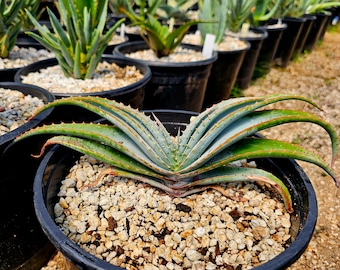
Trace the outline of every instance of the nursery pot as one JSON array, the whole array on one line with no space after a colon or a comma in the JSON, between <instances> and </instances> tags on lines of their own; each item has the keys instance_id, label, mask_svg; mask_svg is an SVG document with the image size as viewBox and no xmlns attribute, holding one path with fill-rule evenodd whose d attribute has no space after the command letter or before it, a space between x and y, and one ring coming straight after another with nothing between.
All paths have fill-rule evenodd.
<instances>
[{"instance_id":1,"label":"nursery pot","mask_svg":"<svg viewBox=\"0 0 340 270\"><path fill-rule=\"evenodd\" d=\"M53 109L50 109L38 115L29 121L17 128L1 136L0 137L0 154L3 154L4 149L8 146L9 143L13 141L16 137L25 132L37 126L43 121L52 113ZM53 101L55 99L53 94L44 89L34 85L18 83L14 82L1 82L0 87L11 90L16 90L21 92L25 95L30 95L34 97L38 97L40 99L46 104ZM0 162L2 158L0 155Z\"/></svg>"},{"instance_id":2,"label":"nursery pot","mask_svg":"<svg viewBox=\"0 0 340 270\"><path fill-rule=\"evenodd\" d=\"M269 73L272 66L277 49L283 33L288 26L285 24L271 24L273 25L260 26L259 28L264 30L268 33L268 37L263 40L261 48L258 57L254 71L252 79L255 79L263 76Z\"/></svg>"},{"instance_id":3,"label":"nursery pot","mask_svg":"<svg viewBox=\"0 0 340 270\"><path fill-rule=\"evenodd\" d=\"M303 52L303 50L305 43L314 23L316 20L316 16L307 14L306 14L303 16L306 20L302 28L301 33L297 41L295 48L294 55L298 55Z\"/></svg>"},{"instance_id":4,"label":"nursery pot","mask_svg":"<svg viewBox=\"0 0 340 270\"><path fill-rule=\"evenodd\" d=\"M41 139L33 138L13 146L4 153L4 149L12 142L15 137L44 122L47 116L51 113L53 109L49 109L35 117L30 121L20 126L12 131L0 136L0 166L1 170L0 185L0 202L2 206L0 221L0 268L4 270L9 269L40 269L50 258L55 249L43 232L39 223L36 218L33 205L33 179L40 160L33 160L31 154L33 153L32 146L41 146ZM54 99L53 95L47 91L33 85L21 84L10 82L2 82L0 87L11 90L16 90L25 94L40 98L46 103L53 101Z\"/></svg>"},{"instance_id":5,"label":"nursery pot","mask_svg":"<svg viewBox=\"0 0 340 270\"><path fill-rule=\"evenodd\" d=\"M300 18L286 17L282 19L283 23L287 24L287 29L284 31L278 47L277 52L275 57L278 65L284 68L287 67L291 60L293 56L297 42L299 38L302 31L303 26L306 20L307 19L302 17Z\"/></svg>"},{"instance_id":6,"label":"nursery pot","mask_svg":"<svg viewBox=\"0 0 340 270\"><path fill-rule=\"evenodd\" d=\"M316 13L312 15L316 17L316 19L313 23L310 31L307 37L303 47L303 50L312 51L316 45L322 32L324 27L327 22L327 15L323 13Z\"/></svg>"},{"instance_id":7,"label":"nursery pot","mask_svg":"<svg viewBox=\"0 0 340 270\"><path fill-rule=\"evenodd\" d=\"M267 38L268 34L266 30L259 28L250 28L250 31L256 34L256 36L240 37L241 41L242 40L248 41L251 45L250 49L246 53L241 66L237 77L236 84L239 88L244 89L248 88L250 84L260 51L263 41Z\"/></svg>"},{"instance_id":8,"label":"nursery pot","mask_svg":"<svg viewBox=\"0 0 340 270\"><path fill-rule=\"evenodd\" d=\"M116 89L109 89L104 91L87 93L54 93L54 95L57 99L72 96L99 96L118 101L136 108L140 108L142 104L144 96L144 88L151 77L151 72L148 66L141 62L130 59L124 59L110 55L103 55L102 60L112 63L116 63L119 67L130 66L134 66L144 75L142 79L132 84ZM66 112L65 109L61 110L57 107L53 115L58 118L54 120L65 121L82 120L93 120L95 116L91 113L86 111L81 108L71 107ZM36 72L47 67L58 65L57 58L45 59L47 60L38 61L20 69L15 76L15 81L20 82L22 81L21 77L26 75L32 72Z\"/></svg>"},{"instance_id":9,"label":"nursery pot","mask_svg":"<svg viewBox=\"0 0 340 270\"><path fill-rule=\"evenodd\" d=\"M326 21L321 30L319 38L319 41L322 41L327 30L330 25L333 18L332 13L329 11L325 11L326 17Z\"/></svg>"},{"instance_id":10,"label":"nursery pot","mask_svg":"<svg viewBox=\"0 0 340 270\"><path fill-rule=\"evenodd\" d=\"M142 108L147 110L154 109L169 109L186 110L199 112L201 111L207 84L213 62L217 60L217 54L215 51L212 57L206 59L193 62L166 62L139 60L150 66L152 77L145 87L145 96ZM131 42L126 44L118 45L115 49L115 53L120 56L130 59L126 54L142 50L147 50L148 48L147 44L143 41L141 42ZM182 47L198 51L203 49L199 46L191 45L187 44L183 44Z\"/></svg>"},{"instance_id":11,"label":"nursery pot","mask_svg":"<svg viewBox=\"0 0 340 270\"><path fill-rule=\"evenodd\" d=\"M245 48L236 50L224 51L217 51L218 56L216 61L213 64L206 88L203 105L203 108L206 108L225 99L229 98L233 87L234 87L237 77L247 51L250 49L250 43L246 41L247 45Z\"/></svg>"},{"instance_id":12,"label":"nursery pot","mask_svg":"<svg viewBox=\"0 0 340 270\"><path fill-rule=\"evenodd\" d=\"M34 205L38 219L46 235L55 246L68 260L81 269L122 269L94 256L85 251L63 234L54 221L54 205L58 201L57 194L61 185L60 181L69 173L69 170L80 156L79 154L66 148L57 145L48 152L43 159L37 171L34 183ZM283 181L288 188L292 196L294 212L291 216L291 236L292 241L285 251L266 263L254 268L258 270L277 269L284 269L290 265L299 258L307 246L312 236L315 226L317 218L317 205L315 192L310 181L299 165L294 160L288 159L277 159L261 159L257 160L257 166L269 170ZM190 120L190 117L197 114L181 111L153 111L156 115L164 124L170 133L176 135L179 128L183 129Z\"/></svg>"}]
</instances>

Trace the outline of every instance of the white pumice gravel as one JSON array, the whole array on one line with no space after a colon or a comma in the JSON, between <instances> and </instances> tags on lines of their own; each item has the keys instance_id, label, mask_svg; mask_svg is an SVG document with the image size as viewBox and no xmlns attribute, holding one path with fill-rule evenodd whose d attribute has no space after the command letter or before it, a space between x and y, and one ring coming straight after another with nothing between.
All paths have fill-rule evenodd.
<instances>
[{"instance_id":1,"label":"white pumice gravel","mask_svg":"<svg viewBox=\"0 0 340 270\"><path fill-rule=\"evenodd\" d=\"M36 49L32 47L27 48L15 46L11 52L10 53L8 58L0 58L0 69L20 68L37 61L55 57L54 53L44 49Z\"/></svg>"},{"instance_id":2,"label":"white pumice gravel","mask_svg":"<svg viewBox=\"0 0 340 270\"><path fill-rule=\"evenodd\" d=\"M107 166L87 156L82 156L63 181L58 195L60 200L55 206L55 220L63 233L85 250L94 255L115 265L128 269L227 269L231 266L240 269L248 269L268 261L283 251L289 242L290 216L286 211L283 203L271 198L269 192L264 192L254 184L229 184L225 187L230 196L244 199L236 201L222 195L217 191L208 191L183 198L173 198L160 191L129 179L108 176L104 177L96 187L81 188L93 182L101 171Z\"/></svg>"},{"instance_id":3,"label":"white pumice gravel","mask_svg":"<svg viewBox=\"0 0 340 270\"><path fill-rule=\"evenodd\" d=\"M159 58L156 55L151 49L140 50L135 52L126 54L126 56L131 58L136 59L147 61L162 62L170 62L174 63L183 62L195 62L205 60L206 58L202 53L202 52L179 46L179 47L176 48L174 52L167 56Z\"/></svg>"},{"instance_id":4,"label":"white pumice gravel","mask_svg":"<svg viewBox=\"0 0 340 270\"><path fill-rule=\"evenodd\" d=\"M85 80L70 78L72 77L67 78L63 73L59 65L49 67L39 70L39 72L33 72L21 77L23 83L25 83L37 85L53 93L77 94L78 93L90 93L117 89L134 83L142 79L144 75L134 66L129 66L121 67L114 63L109 63L105 61L99 63L92 79L85 79Z\"/></svg>"},{"instance_id":5,"label":"white pumice gravel","mask_svg":"<svg viewBox=\"0 0 340 270\"><path fill-rule=\"evenodd\" d=\"M216 50L219 51L230 51L244 49L248 46L248 44L238 38L230 36L225 36L222 41L222 42L218 44ZM201 40L201 36L198 31L196 33L192 34L186 34L183 39L183 43L185 43L197 45L201 45L202 41Z\"/></svg>"},{"instance_id":6,"label":"white pumice gravel","mask_svg":"<svg viewBox=\"0 0 340 270\"><path fill-rule=\"evenodd\" d=\"M21 91L0 88L0 136L5 134L17 128L28 121L29 118L33 115L35 110L44 105L44 101L36 97L32 97L31 95L24 95Z\"/></svg>"}]
</instances>

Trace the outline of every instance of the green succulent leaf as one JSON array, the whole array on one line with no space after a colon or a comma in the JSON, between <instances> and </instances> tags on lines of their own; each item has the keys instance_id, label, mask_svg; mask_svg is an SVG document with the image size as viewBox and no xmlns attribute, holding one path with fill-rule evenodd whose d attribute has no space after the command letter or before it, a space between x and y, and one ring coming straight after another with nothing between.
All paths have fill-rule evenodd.
<instances>
[{"instance_id":1,"label":"green succulent leaf","mask_svg":"<svg viewBox=\"0 0 340 270\"><path fill-rule=\"evenodd\" d=\"M315 103L305 97L286 94L280 94L263 97L248 97L225 100L207 109L192 120L183 132L179 132L176 138L171 137L162 124L155 116L147 116L137 110L114 101L96 97L73 97L57 100L43 107L38 114L51 107L68 105L80 106L106 119L110 124L93 124L77 123L61 124L39 127L29 131L16 139L13 143L35 135L44 134L63 135L50 138L43 148L41 154L48 145L59 143L85 154L90 155L112 165L112 174L131 177L136 180L147 183L161 189L174 196L184 196L210 188L216 188L216 184L234 181L263 181L271 184L281 195L289 211L293 210L289 193L281 181L269 172L265 172L257 168L235 168L234 162L247 159L255 160L259 158L284 158L302 160L319 166L334 179L336 185L339 186L339 181L331 168L321 157L307 149L290 143L257 136L258 132L274 126L297 122L310 122L323 128L329 135L332 147L332 159L331 164L333 164L339 148L339 140L336 129L316 115L305 111L274 109L265 109L267 105L288 100L297 100L311 105L318 108Z\"/></svg>"},{"instance_id":2,"label":"green succulent leaf","mask_svg":"<svg viewBox=\"0 0 340 270\"><path fill-rule=\"evenodd\" d=\"M49 16L52 27L52 32L46 27L42 27L27 9L26 11L27 15L31 20L39 34L30 32L27 34L34 38L44 46L55 53L58 63L66 77L73 77L77 79L87 79L92 77L104 51L119 25L125 20L123 19L118 22L104 34L105 23L106 24L108 0L101 1L97 0L77 1L58 0L58 9L60 17L60 22L55 14L48 9Z\"/></svg>"}]
</instances>

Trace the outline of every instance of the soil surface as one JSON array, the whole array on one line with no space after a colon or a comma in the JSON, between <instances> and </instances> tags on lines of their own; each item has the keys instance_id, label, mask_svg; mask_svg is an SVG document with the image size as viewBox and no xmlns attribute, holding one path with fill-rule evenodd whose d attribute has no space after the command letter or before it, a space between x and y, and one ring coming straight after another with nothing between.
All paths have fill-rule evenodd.
<instances>
[{"instance_id":1,"label":"soil surface","mask_svg":"<svg viewBox=\"0 0 340 270\"><path fill-rule=\"evenodd\" d=\"M290 93L299 94L311 98L324 110L319 112L313 109L313 113L318 113L336 127L340 136L340 26L329 28L324 38L312 52L307 52L294 59L286 68L274 67L264 78L258 79L248 88L241 93L246 96L259 96L277 93ZM304 162L299 162L311 180L317 195L319 210L318 222L311 242L299 260L288 269L320 269L335 270L340 269L338 262L340 261L340 244L339 240L340 230L340 190L335 187L333 180L318 167ZM300 144L319 154L330 162L331 151L328 134L311 124L300 123L292 125L288 124L277 129L273 128L264 134L274 138L282 139ZM43 270L58 269L70 269L69 265L58 252ZM292 109L302 109L301 106L306 106L301 102L293 101L280 104ZM335 172L340 178L340 159L338 158L334 165Z\"/></svg>"}]
</instances>

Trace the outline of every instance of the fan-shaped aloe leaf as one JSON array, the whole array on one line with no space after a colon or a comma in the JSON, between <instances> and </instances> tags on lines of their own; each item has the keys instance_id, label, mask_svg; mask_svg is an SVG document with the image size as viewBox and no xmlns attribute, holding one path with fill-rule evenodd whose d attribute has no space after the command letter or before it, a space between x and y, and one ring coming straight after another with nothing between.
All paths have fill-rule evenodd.
<instances>
[{"instance_id":1,"label":"fan-shaped aloe leaf","mask_svg":"<svg viewBox=\"0 0 340 270\"><path fill-rule=\"evenodd\" d=\"M47 105L40 111L38 113L50 107L66 105L73 105L82 107L93 112L106 119L124 131L132 140L136 142L150 159L159 166L165 168L169 168L173 165L173 161L171 153L172 144L173 144L169 134L165 134L164 132L160 133L163 129L159 129L156 123L144 115L143 116L139 115L138 111L125 106L125 111L120 106L117 102L94 97L83 97L79 96L66 99L57 100ZM134 114L140 116L136 118L128 117ZM169 151L168 156L164 151ZM130 115L126 113L126 110L129 111ZM164 136L169 137L164 140Z\"/></svg>"},{"instance_id":2,"label":"fan-shaped aloe leaf","mask_svg":"<svg viewBox=\"0 0 340 270\"><path fill-rule=\"evenodd\" d=\"M192 162L188 168L195 168L199 167L216 154L225 149L239 140L245 137L255 134L255 133L268 128L286 123L299 122L309 122L317 124L325 129L328 133L331 139L332 145L332 160L331 164L333 164L339 148L339 143L336 130L329 124L325 122L320 118L313 114L306 112L287 110L269 110L267 111L259 111L253 112L236 120L221 132L217 138L206 148L204 152L197 157L196 161ZM196 150L194 146L192 152Z\"/></svg>"},{"instance_id":3,"label":"fan-shaped aloe leaf","mask_svg":"<svg viewBox=\"0 0 340 270\"><path fill-rule=\"evenodd\" d=\"M79 124L71 123L60 123L62 124L54 125L44 126L36 128L33 133L29 132L22 135L18 140L22 140L35 135L50 134L65 135L72 136L95 141L102 144L109 146L119 151L132 158L153 170L157 172L166 175L171 173L158 166L151 161L134 141L131 140L126 134L116 127L107 125L97 124L89 124L83 123Z\"/></svg>"},{"instance_id":4,"label":"fan-shaped aloe leaf","mask_svg":"<svg viewBox=\"0 0 340 270\"><path fill-rule=\"evenodd\" d=\"M160 174L155 173L154 171L144 166L132 158L119 151L116 150L108 146L94 141L78 138L66 136L55 136L47 141L43 147L56 144L60 144L84 154L91 156L103 162L110 164L115 167L132 172L148 176L154 177L160 180L169 180L168 178Z\"/></svg>"},{"instance_id":5,"label":"fan-shaped aloe leaf","mask_svg":"<svg viewBox=\"0 0 340 270\"><path fill-rule=\"evenodd\" d=\"M235 103L234 106L223 102L215 107L219 107L207 117L206 117L204 122L200 123L201 119L197 120L195 119L189 124L189 128L196 131L191 136L190 140L189 140L187 149L182 152L183 160L179 168L184 168L198 159L206 150L209 147L210 143L218 137L220 133L227 129L229 125L241 117L267 105L278 102L290 99L294 99L304 101L316 107L318 106L310 100L300 96L280 94L266 97L263 101L250 98L243 98L239 104ZM190 127L191 124L193 128ZM192 129L196 127L196 129Z\"/></svg>"},{"instance_id":6,"label":"fan-shaped aloe leaf","mask_svg":"<svg viewBox=\"0 0 340 270\"><path fill-rule=\"evenodd\" d=\"M190 171L186 173L180 171L179 174L184 178L189 178L193 176L198 175L207 171L227 165L237 160L261 158L286 158L302 160L316 165L325 170L334 180L336 185L339 186L339 181L330 167L325 162L322 158L310 151L297 145L281 141L262 138L244 138L218 154L212 159L196 170Z\"/></svg>"},{"instance_id":7,"label":"fan-shaped aloe leaf","mask_svg":"<svg viewBox=\"0 0 340 270\"><path fill-rule=\"evenodd\" d=\"M272 174L268 172L261 169L254 168L238 167L229 167L224 166L216 168L212 171L202 173L198 176L196 181L189 183L181 188L194 188L197 186L203 186L214 185L222 183L234 182L255 181L260 181L268 183L278 191L282 198L286 207L289 212L293 212L292 202L290 194L287 188L282 181Z\"/></svg>"}]
</instances>

